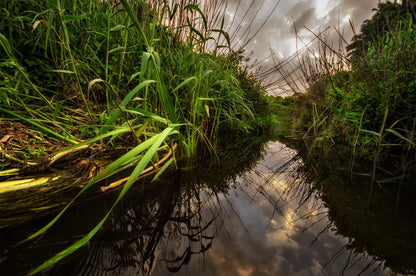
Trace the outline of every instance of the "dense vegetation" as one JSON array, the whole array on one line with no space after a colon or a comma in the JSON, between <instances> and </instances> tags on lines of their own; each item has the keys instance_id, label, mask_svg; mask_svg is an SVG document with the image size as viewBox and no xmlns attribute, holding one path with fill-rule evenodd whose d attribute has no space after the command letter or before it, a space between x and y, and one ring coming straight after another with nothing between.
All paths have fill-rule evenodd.
<instances>
[{"instance_id":1,"label":"dense vegetation","mask_svg":"<svg viewBox=\"0 0 416 276\"><path fill-rule=\"evenodd\" d=\"M57 180L62 181L61 176L38 179L27 184L20 183L19 173L51 173L58 162L64 160L67 171L72 171L74 183L84 182L83 188L51 223L29 238L34 238L48 229L82 193L98 182L124 170L130 171L130 176L112 184L125 184L113 206L106 215L90 233L71 247L37 269L41 270L74 251L89 240L103 224L112 210L135 181L142 175L154 172L156 177L179 159L196 154L199 144L214 150L220 128L244 133L265 131L268 127L267 119L263 119L265 101L264 91L259 82L241 65L242 55L230 48L230 36L223 29L224 22L210 5L197 6L193 1L65 1L6 1L0 10L0 113L2 121L20 121L33 130L41 132L15 131L0 142L2 157L0 178L18 174L16 181L2 182L1 194L17 187L26 188L48 182L53 186ZM9 123L2 125L10 131L20 128ZM30 144L26 138L34 135ZM81 169L79 163L89 163Z\"/></svg>"},{"instance_id":2,"label":"dense vegetation","mask_svg":"<svg viewBox=\"0 0 416 276\"><path fill-rule=\"evenodd\" d=\"M416 52L415 5L413 1L403 1L402 4L389 2L380 4L373 17L362 24L360 33L355 36L352 43L347 46L348 54L336 53L336 58L332 59L322 56L315 62L322 65L323 69L307 76L310 84L306 94L299 94L283 99L274 98L274 105L278 108L286 108L296 131L295 136L301 137L305 140L314 164L319 159L329 159L329 167L336 168L335 164L348 163L348 169L351 175L369 176L371 184L401 183L393 186L396 191L406 186L414 187L416 176ZM328 50L328 45L321 41L328 52L333 53L333 49Z\"/></svg>"},{"instance_id":3,"label":"dense vegetation","mask_svg":"<svg viewBox=\"0 0 416 276\"><path fill-rule=\"evenodd\" d=\"M185 133L194 138L186 143L194 144L202 136L214 136L221 123L240 129L250 129L256 126L247 123L255 111L253 105L261 93L258 83L239 66L240 57L230 49L222 55L205 52L205 44L214 40L211 35L208 39L208 24L199 7L184 2L168 5L166 1L150 4L138 1L130 17L121 5L108 1L90 1L86 3L79 1L39 1L8 1L2 10L1 23L2 78L1 105L3 116L17 117L8 111L15 110L17 115L27 118L27 123L38 123L50 130L55 137L84 138L104 133L115 126L127 123L137 126L153 116L145 129L155 133L168 123L182 124ZM211 30L227 38L227 34L221 29ZM223 48L227 45L214 45Z\"/></svg>"},{"instance_id":4,"label":"dense vegetation","mask_svg":"<svg viewBox=\"0 0 416 276\"><path fill-rule=\"evenodd\" d=\"M22 1L7 0L0 11L0 151L0 178L8 180L0 184L0 193L47 183L56 188L61 181L84 187L49 224L30 237L37 237L53 225L74 201L94 185L122 171L127 171L129 176L115 181L102 189L125 184L114 204L99 223L85 237L35 270L41 271L84 245L103 225L110 213L137 179L150 173L156 178L169 167L175 166L179 158L189 158L202 149L214 150L222 129L250 135L266 132L273 121L280 135L302 137L313 160L328 158L332 166L346 159L351 174L368 175L371 184L399 183L396 190L413 185L416 174L416 44L414 0L397 3L381 3L372 19L366 20L348 48L348 55L337 54L338 59L317 60L325 69L306 76L310 85L306 93L284 98L266 97L261 83L242 64L242 53L231 48L230 35L224 30L224 20L218 15L222 7L188 0L129 1L71 0L43 1L26 0ZM29 173L48 175L28 183L24 178ZM70 171L70 180L54 173L56 169ZM269 114L269 105L276 110L274 115Z\"/></svg>"}]
</instances>

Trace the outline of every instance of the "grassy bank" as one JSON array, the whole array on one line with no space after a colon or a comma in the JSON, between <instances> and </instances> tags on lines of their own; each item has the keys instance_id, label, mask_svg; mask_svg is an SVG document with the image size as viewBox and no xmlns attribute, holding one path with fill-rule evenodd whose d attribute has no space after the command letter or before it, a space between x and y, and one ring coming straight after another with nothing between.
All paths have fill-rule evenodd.
<instances>
[{"instance_id":1,"label":"grassy bank","mask_svg":"<svg viewBox=\"0 0 416 276\"><path fill-rule=\"evenodd\" d=\"M265 109L264 91L259 82L241 64L242 54L231 49L230 35L224 30L224 22L219 14L226 2L218 5L197 5L192 1L6 1L0 12L0 116L10 129L15 129L0 140L2 177L9 181L1 183L3 193L16 186L22 175L30 173L44 174L64 170L72 174L76 183L82 180L85 184L81 190L52 222L30 237L35 238L48 229L80 195L99 182L123 170L131 171L130 176L122 180L124 186L113 206L95 228L88 235L35 270L37 272L58 261L84 244L95 234L136 179L150 172L156 177L169 167L175 165L178 158L197 154L198 145L202 144L214 152L219 129L245 133L258 133L266 131L269 125ZM19 132L15 121L25 125L24 131ZM28 143L27 138L32 136L34 141Z\"/></svg>"},{"instance_id":2,"label":"grassy bank","mask_svg":"<svg viewBox=\"0 0 416 276\"><path fill-rule=\"evenodd\" d=\"M224 20L217 14L224 9L225 1L212 6L206 4L199 6L187 1L122 2L104 1L7 1L0 15L1 88L0 93L0 112L2 121L19 121L35 132L32 144L16 135L4 136L1 142L2 160L1 166L3 170L32 166L32 171L44 172L46 166L38 166L47 158L53 158L46 167L49 167L59 159L92 145L99 145L100 149L114 147L125 153L152 138L146 149L150 147L165 130L166 134L154 149L150 163L157 163L159 150L162 154L177 144L177 156L189 156L196 151L198 145L204 144L213 150L220 127L243 133L259 133L267 130L269 123L264 115L267 111L264 93L259 81L242 66L242 54L231 49L230 35L224 30ZM143 150L131 155L136 159L132 164L140 162ZM61 149L56 157L50 157ZM18 129L12 126L8 129Z\"/></svg>"}]
</instances>

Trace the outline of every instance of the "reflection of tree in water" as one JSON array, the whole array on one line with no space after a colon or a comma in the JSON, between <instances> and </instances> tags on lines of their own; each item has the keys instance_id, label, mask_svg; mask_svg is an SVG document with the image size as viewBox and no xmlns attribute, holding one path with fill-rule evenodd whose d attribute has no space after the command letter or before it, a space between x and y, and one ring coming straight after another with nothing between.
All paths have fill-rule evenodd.
<instances>
[{"instance_id":1,"label":"reflection of tree in water","mask_svg":"<svg viewBox=\"0 0 416 276\"><path fill-rule=\"evenodd\" d=\"M218 232L218 227L215 214L211 219L207 220L202 216L201 212L193 210L192 206L181 208L176 208L173 218L165 225L164 232L164 238L160 242L158 249L160 253L160 261L166 262L167 268L170 272L176 272L180 270L182 266L188 264L192 256L206 252L211 247L213 239L214 239ZM204 202L199 202L194 205L199 209L200 205Z\"/></svg>"},{"instance_id":2,"label":"reflection of tree in water","mask_svg":"<svg viewBox=\"0 0 416 276\"><path fill-rule=\"evenodd\" d=\"M309 156L305 156L306 164L299 170L303 171L308 183L314 183L314 188L319 194L328 209L328 216L330 220L322 233L334 228L338 234L348 238L348 242L340 251L335 253L326 265L329 265L341 256L348 256L343 268L342 273L362 258L367 258L369 262L362 272L368 271L379 272L383 270L382 265L389 268L395 273L410 274L416 274L416 259L415 190L404 191L400 196L400 204L396 206L398 197L394 192L400 183L390 183L390 186L376 186L370 196L369 177L355 175L351 180L351 175L347 171L348 164L343 163L337 154L333 152L324 153L311 151Z\"/></svg>"},{"instance_id":3,"label":"reflection of tree in water","mask_svg":"<svg viewBox=\"0 0 416 276\"><path fill-rule=\"evenodd\" d=\"M135 274L139 272L144 275L149 275L156 259L157 247L164 244L166 254L165 258L170 269L174 270L189 261L190 255L202 252L208 249L214 234L212 221L207 222L202 218L198 205L191 202L192 198L181 198L181 185L176 181L180 178L176 173L172 173L173 181L153 183L148 188L140 187L146 191L137 191L137 196L131 196L123 202L122 210L116 211L98 239L92 242L85 258L77 265L76 274L83 275L91 275L98 272L118 275Z\"/></svg>"},{"instance_id":4,"label":"reflection of tree in water","mask_svg":"<svg viewBox=\"0 0 416 276\"><path fill-rule=\"evenodd\" d=\"M403 201L401 208L397 209L395 207L396 198L380 190L374 193L370 199L368 199L368 190L349 185L341 181L336 182L332 181L323 185L321 189L322 197L329 209L328 215L332 222L336 227L339 234L349 238L348 248L360 253L365 252L374 257L374 259L382 261L388 267L397 273L412 274L416 274L416 232L414 206L412 202L409 206Z\"/></svg>"},{"instance_id":5,"label":"reflection of tree in water","mask_svg":"<svg viewBox=\"0 0 416 276\"><path fill-rule=\"evenodd\" d=\"M154 267L156 260L165 262L167 269L171 272L179 271L181 267L189 263L192 255L203 254L210 248L212 243L223 223L221 219L217 219L220 211L210 204L216 198L218 193L226 193L229 188L229 180L250 169L254 166L262 155L262 150L267 139L263 140L227 143L228 149L220 144L218 162L213 162L202 157L197 161L197 165L167 173L159 179L151 183L139 182L123 201L120 208L115 210L99 235L90 243L85 257L74 265L71 261L56 265L51 271L58 273L64 273L68 270L77 275L129 275L134 274L149 275ZM200 211L205 208L204 212Z\"/></svg>"}]
</instances>

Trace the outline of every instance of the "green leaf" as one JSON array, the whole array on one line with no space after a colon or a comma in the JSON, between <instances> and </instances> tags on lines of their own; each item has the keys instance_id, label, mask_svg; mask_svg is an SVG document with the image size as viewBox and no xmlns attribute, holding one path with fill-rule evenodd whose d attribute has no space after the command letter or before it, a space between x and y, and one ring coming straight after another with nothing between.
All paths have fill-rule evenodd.
<instances>
[{"instance_id":1,"label":"green leaf","mask_svg":"<svg viewBox=\"0 0 416 276\"><path fill-rule=\"evenodd\" d=\"M189 4L184 7L184 10L187 10L188 9L197 11L201 16L202 17L205 29L206 30L208 29L207 25L207 21L204 14L203 13L197 5L191 4Z\"/></svg>"},{"instance_id":2,"label":"green leaf","mask_svg":"<svg viewBox=\"0 0 416 276\"><path fill-rule=\"evenodd\" d=\"M10 59L12 59L12 54L11 47L8 40L7 39L1 32L0 35L0 44L2 47L6 52Z\"/></svg>"},{"instance_id":3,"label":"green leaf","mask_svg":"<svg viewBox=\"0 0 416 276\"><path fill-rule=\"evenodd\" d=\"M204 104L205 110L206 112L208 117L210 117L209 108L209 106L205 104L205 106Z\"/></svg>"},{"instance_id":4,"label":"green leaf","mask_svg":"<svg viewBox=\"0 0 416 276\"><path fill-rule=\"evenodd\" d=\"M112 54L113 53L122 51L126 49L125 47L117 47L115 48L114 48L108 51L108 54Z\"/></svg>"},{"instance_id":5,"label":"green leaf","mask_svg":"<svg viewBox=\"0 0 416 276\"><path fill-rule=\"evenodd\" d=\"M126 28L124 25L118 25L114 27L109 30L111 32L118 31L122 30Z\"/></svg>"},{"instance_id":6,"label":"green leaf","mask_svg":"<svg viewBox=\"0 0 416 276\"><path fill-rule=\"evenodd\" d=\"M403 135L396 131L392 129L385 129L385 131L389 132L405 141L410 144L414 146L416 145L415 142L414 142L407 138L403 136Z\"/></svg>"},{"instance_id":7,"label":"green leaf","mask_svg":"<svg viewBox=\"0 0 416 276\"><path fill-rule=\"evenodd\" d=\"M126 106L136 94L144 88L153 83L157 83L156 82L155 80L146 80L142 82L134 88L127 94L123 100L123 105Z\"/></svg>"},{"instance_id":8,"label":"green leaf","mask_svg":"<svg viewBox=\"0 0 416 276\"><path fill-rule=\"evenodd\" d=\"M143 81L144 79L144 75L147 70L147 67L148 61L151 56L152 55L148 52L144 52L142 56L141 63L141 69L140 80Z\"/></svg>"},{"instance_id":9,"label":"green leaf","mask_svg":"<svg viewBox=\"0 0 416 276\"><path fill-rule=\"evenodd\" d=\"M179 5L177 2L174 6L174 7L172 11L169 9L169 20L172 20L179 6Z\"/></svg>"},{"instance_id":10,"label":"green leaf","mask_svg":"<svg viewBox=\"0 0 416 276\"><path fill-rule=\"evenodd\" d=\"M52 70L51 72L61 73L70 74L74 74L74 72L69 70Z\"/></svg>"},{"instance_id":11,"label":"green leaf","mask_svg":"<svg viewBox=\"0 0 416 276\"><path fill-rule=\"evenodd\" d=\"M202 40L204 41L205 39L202 33L193 27L190 21L189 22L189 18L187 18L188 27L192 30L190 31L192 31L198 35L201 39Z\"/></svg>"},{"instance_id":12,"label":"green leaf","mask_svg":"<svg viewBox=\"0 0 416 276\"><path fill-rule=\"evenodd\" d=\"M62 153L81 147L86 145L90 145L97 141L110 136L116 135L127 132L131 131L130 127L126 126L125 126L112 131L95 137L86 141L77 143L77 144L70 146L56 152L55 155L58 154Z\"/></svg>"},{"instance_id":13,"label":"green leaf","mask_svg":"<svg viewBox=\"0 0 416 276\"><path fill-rule=\"evenodd\" d=\"M380 134L376 132L368 130L362 129L360 129L360 132L368 133L373 135L376 136L380 136Z\"/></svg>"},{"instance_id":14,"label":"green leaf","mask_svg":"<svg viewBox=\"0 0 416 276\"><path fill-rule=\"evenodd\" d=\"M218 99L212 98L205 98L201 97L196 100L205 101L215 101Z\"/></svg>"},{"instance_id":15,"label":"green leaf","mask_svg":"<svg viewBox=\"0 0 416 276\"><path fill-rule=\"evenodd\" d=\"M209 31L217 32L221 34L225 37L227 44L228 44L228 48L231 48L231 42L230 37L228 33L221 29L213 29ZM218 48L223 47L227 47L227 46L219 45Z\"/></svg>"},{"instance_id":16,"label":"green leaf","mask_svg":"<svg viewBox=\"0 0 416 276\"><path fill-rule=\"evenodd\" d=\"M54 264L77 250L90 240L98 231L102 226L109 216L112 211L118 203L121 200L137 179L156 153L160 146L165 140L170 133L171 133L173 129L168 127L160 134L152 138L152 145L137 165L111 208L102 220L85 236L74 244L68 248L62 251L53 257L42 264L29 274L32 275ZM137 146L140 147L141 145Z\"/></svg>"},{"instance_id":17,"label":"green leaf","mask_svg":"<svg viewBox=\"0 0 416 276\"><path fill-rule=\"evenodd\" d=\"M133 114L136 114L142 116L146 118L149 118L166 125L169 125L169 120L152 113L142 109L134 108L131 108L127 109L123 109L123 111Z\"/></svg>"},{"instance_id":18,"label":"green leaf","mask_svg":"<svg viewBox=\"0 0 416 276\"><path fill-rule=\"evenodd\" d=\"M62 17L64 21L71 21L82 20L86 18L86 15L63 15Z\"/></svg>"},{"instance_id":19,"label":"green leaf","mask_svg":"<svg viewBox=\"0 0 416 276\"><path fill-rule=\"evenodd\" d=\"M170 165L174 160L174 157L171 157L162 167L154 177L151 181L152 182L156 180Z\"/></svg>"},{"instance_id":20,"label":"green leaf","mask_svg":"<svg viewBox=\"0 0 416 276\"><path fill-rule=\"evenodd\" d=\"M132 74L128 82L129 83L134 79L142 73L140 72L136 72L138 73L134 73L133 76Z\"/></svg>"},{"instance_id":21,"label":"green leaf","mask_svg":"<svg viewBox=\"0 0 416 276\"><path fill-rule=\"evenodd\" d=\"M186 79L174 89L173 88L172 93L176 92L176 91L190 82L194 80L196 80L196 78L194 77L190 77Z\"/></svg>"}]
</instances>

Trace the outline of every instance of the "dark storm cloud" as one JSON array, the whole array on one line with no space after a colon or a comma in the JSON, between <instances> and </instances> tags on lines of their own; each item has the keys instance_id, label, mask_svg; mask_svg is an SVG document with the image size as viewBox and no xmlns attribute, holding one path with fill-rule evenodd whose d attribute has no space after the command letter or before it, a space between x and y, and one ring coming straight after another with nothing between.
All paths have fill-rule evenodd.
<instances>
[{"instance_id":1,"label":"dark storm cloud","mask_svg":"<svg viewBox=\"0 0 416 276\"><path fill-rule=\"evenodd\" d=\"M377 7L379 0L279 0L225 0L227 4L226 23L233 25L227 30L232 38L232 48L238 49L244 48L246 56L250 58L251 63L256 65L253 71L262 72L275 66L275 62L279 63L293 54L307 44L308 48L317 54L319 47L315 35L325 31L322 36L328 44L336 51L345 50L345 42L350 43L353 35L349 22L350 18L355 26L355 31L359 33L362 22L373 15L373 9ZM265 83L281 83L280 75L268 75L269 79L265 79ZM298 66L294 59L286 68L293 73ZM280 88L273 88L280 93L284 90ZM339 36L338 31L343 34L343 41ZM272 10L276 4L279 3L276 10ZM314 43L308 44L313 39ZM261 30L257 32L261 25ZM298 89L303 90L303 86Z\"/></svg>"},{"instance_id":2,"label":"dark storm cloud","mask_svg":"<svg viewBox=\"0 0 416 276\"><path fill-rule=\"evenodd\" d=\"M332 28L337 27L344 29L344 34L347 41L351 40L352 34L347 18L351 17L356 27L356 31L359 31L359 27L364 20L371 17L373 8L377 6L379 0L335 0L323 1L323 3L327 2L327 6L317 5L323 0L281 0L278 7L268 21L261 30L250 43L245 46L246 53L253 53L253 58L264 58L270 55L270 48L278 52L284 57L293 53L293 40L295 37L294 27L296 26L298 33L305 42L313 38L313 35L303 27L305 26L314 32L318 33L328 27ZM252 0L232 0L228 2L228 12L234 14L239 1L240 3L239 9L235 15L235 20L234 24L238 23L251 28L251 35L264 21L264 20L277 2L273 0L252 1ZM239 33L235 34L234 38L242 41L250 36L243 36L243 28L241 28ZM328 38L334 40L338 39L335 31L332 33L328 34ZM247 10L249 11L245 18L239 21L244 15ZM252 19L256 14L256 19ZM231 28L231 33L235 29Z\"/></svg>"},{"instance_id":3,"label":"dark storm cloud","mask_svg":"<svg viewBox=\"0 0 416 276\"><path fill-rule=\"evenodd\" d=\"M316 11L315 13L316 7L313 5L311 5L311 1L298 1L300 2L295 2L295 3L287 12L285 16L292 22L292 28L288 28L293 36L294 34L294 26L298 30L303 28L303 26L310 26L314 24L313 21L316 17ZM290 35L289 33L286 35Z\"/></svg>"},{"instance_id":4,"label":"dark storm cloud","mask_svg":"<svg viewBox=\"0 0 416 276\"><path fill-rule=\"evenodd\" d=\"M294 24L297 29L303 28L303 26L306 26L311 25L312 21L316 15L315 12L315 8L313 7L303 11L297 19L295 19Z\"/></svg>"}]
</instances>

